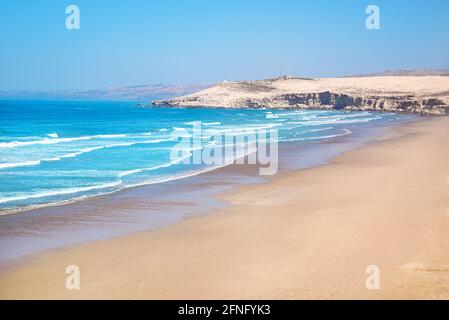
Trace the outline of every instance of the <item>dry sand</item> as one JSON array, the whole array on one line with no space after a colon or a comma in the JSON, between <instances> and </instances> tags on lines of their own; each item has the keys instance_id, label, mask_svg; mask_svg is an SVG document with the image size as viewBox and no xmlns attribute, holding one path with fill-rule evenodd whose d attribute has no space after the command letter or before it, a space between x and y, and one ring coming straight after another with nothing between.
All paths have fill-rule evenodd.
<instances>
[{"instance_id":1,"label":"dry sand","mask_svg":"<svg viewBox=\"0 0 449 320\"><path fill-rule=\"evenodd\" d=\"M100 241L46 253L3 267L0 276L0 298L111 298L115 299L136 298L188 298L192 299L239 298L263 298L286 299L313 298L359 298L363 299L396 298L414 299L418 298L449 299L449 186L447 177L449 172L449 117L442 117L403 126L399 129L404 136L381 142L345 154L328 165L276 176L270 183L243 187L225 196L231 203L230 207L156 231L141 233L105 241ZM65 267L72 264L79 265L81 273L81 290L67 290L65 286ZM365 270L368 265L377 265L380 270L380 290L368 290L365 286Z\"/></svg>"}]
</instances>

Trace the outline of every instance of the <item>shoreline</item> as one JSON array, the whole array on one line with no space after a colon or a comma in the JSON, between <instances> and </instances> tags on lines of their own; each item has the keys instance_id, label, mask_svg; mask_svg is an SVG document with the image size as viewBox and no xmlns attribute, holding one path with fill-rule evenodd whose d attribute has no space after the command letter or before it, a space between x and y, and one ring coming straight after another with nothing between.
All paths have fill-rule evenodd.
<instances>
[{"instance_id":1,"label":"shoreline","mask_svg":"<svg viewBox=\"0 0 449 320\"><path fill-rule=\"evenodd\" d=\"M109 240L97 241L63 249L56 249L27 259L25 264L12 263L0 273L1 298L108 298L237 299L358 298L362 299L393 298L425 298L448 299L449 245L449 219L447 186L449 118L444 117L409 123L394 130L402 136L361 147L334 159L328 164L273 177L269 183L243 186L222 196L232 204L210 214L193 217L177 224L153 231L145 231ZM65 267L70 264L78 264L82 275L81 290L66 290L63 285L66 278ZM364 287L365 267L377 263L381 271L381 290L368 290Z\"/></svg>"},{"instance_id":2,"label":"shoreline","mask_svg":"<svg viewBox=\"0 0 449 320\"><path fill-rule=\"evenodd\" d=\"M139 184L129 185L124 185L119 188L101 193L88 195L82 195L64 200L56 200L37 204L0 208L0 217L20 214L38 210L44 210L47 208L65 206L99 197L109 196L137 188L166 183L169 183L173 181L182 180L222 169L222 168L232 166L233 164L224 165L196 172L191 172L184 176L175 176L162 181L148 182L144 182ZM373 126L375 128L382 129L398 125L412 121L420 121L432 118L437 115L432 114L424 115L420 115L410 112L400 112L398 116L409 116L413 119L403 119L396 123L388 124L385 126ZM205 106L203 107L180 107L178 108L199 109L207 109L212 110L221 109L225 110L230 108L224 107L211 107ZM263 110L272 111L292 110L296 108L284 108L280 107L274 108L268 107L270 108L261 108ZM344 133L342 136L338 136L322 140L325 144L327 140L337 141L346 135ZM393 114L391 111L377 111L373 111L372 114L383 114L381 113ZM323 111L321 108L308 108L307 111ZM357 112L352 110L340 110L341 112L346 113ZM260 108L253 108L249 107L241 110L248 109L256 110ZM288 140L280 142L280 144L289 143ZM168 109L175 109L179 107L168 107ZM362 130L367 128L356 128L356 130ZM133 101L126 101L127 103L131 103ZM50 160L41 160L45 162ZM164 107L156 107L162 109ZM373 128L370 125L368 128ZM66 102L66 100L60 100Z\"/></svg>"},{"instance_id":3,"label":"shoreline","mask_svg":"<svg viewBox=\"0 0 449 320\"><path fill-rule=\"evenodd\" d=\"M345 153L376 142L379 138L391 135L397 128L410 122L430 120L430 117L417 117L384 126L376 126L365 128L352 128L353 134L326 140L303 144L284 142L279 145L279 172L274 176L261 176L257 174L259 166L255 165L229 165L174 181L158 184L152 184L130 187L109 193L53 205L1 216L3 226L0 236L0 264L40 254L50 250L67 248L84 243L112 239L138 232L155 230L179 223L192 217L207 215L212 211L229 206L228 202L223 199L222 194L246 185L268 183L274 178L286 171L291 172L325 165ZM192 189L198 191L188 192L183 189ZM57 235L64 234L64 238ZM117 220L122 222L115 224Z\"/></svg>"}]
</instances>

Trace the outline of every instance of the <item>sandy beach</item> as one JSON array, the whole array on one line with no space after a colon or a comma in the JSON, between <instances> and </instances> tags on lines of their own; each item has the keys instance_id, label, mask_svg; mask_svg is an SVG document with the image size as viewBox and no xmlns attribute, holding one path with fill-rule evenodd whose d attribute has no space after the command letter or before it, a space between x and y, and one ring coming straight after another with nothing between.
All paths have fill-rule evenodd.
<instances>
[{"instance_id":1,"label":"sandy beach","mask_svg":"<svg viewBox=\"0 0 449 320\"><path fill-rule=\"evenodd\" d=\"M429 120L412 123L387 131L390 138L344 154L328 165L276 175L269 183L245 186L223 195L231 206L165 228L46 252L2 265L0 276L0 298L25 299L244 299L449 299L449 117L436 117ZM67 265L79 265L81 278L81 290L68 290L65 286ZM378 266L380 273L380 290L368 290L365 285L366 268L371 265Z\"/></svg>"}]
</instances>

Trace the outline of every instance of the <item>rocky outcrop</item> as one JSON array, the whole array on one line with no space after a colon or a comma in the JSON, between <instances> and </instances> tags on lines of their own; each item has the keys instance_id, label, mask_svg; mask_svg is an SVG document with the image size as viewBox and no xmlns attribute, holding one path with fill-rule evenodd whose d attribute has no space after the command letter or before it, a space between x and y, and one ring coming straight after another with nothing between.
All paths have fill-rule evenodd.
<instances>
[{"instance_id":1,"label":"rocky outcrop","mask_svg":"<svg viewBox=\"0 0 449 320\"><path fill-rule=\"evenodd\" d=\"M310 87L325 87L325 83L314 83L312 79L280 79L249 82L237 82L221 84L199 93L170 100L153 101L153 106L188 107L214 107L237 108L276 108L356 110L414 113L424 115L442 115L449 114L449 83L446 91L430 90L426 92L425 88L415 88L417 85L413 78L409 82L415 86L402 88L409 83L391 82L391 88L385 83L386 89L382 90L378 83L373 83L373 89L368 88L369 82L362 88L354 81L355 88L347 85L352 83L345 80L342 85L340 81L331 82L327 79L332 90L313 92L294 92L298 91L308 91ZM445 85L445 81L441 84L437 82L439 88ZM421 77L422 81L426 81L425 77ZM389 77L384 77L387 82Z\"/></svg>"},{"instance_id":2,"label":"rocky outcrop","mask_svg":"<svg viewBox=\"0 0 449 320\"><path fill-rule=\"evenodd\" d=\"M247 99L236 103L236 107L243 108L265 108L269 106L272 108L335 109L336 110L356 110L377 111L402 112L424 114L436 114L440 115L449 114L449 105L446 105L444 101L435 98L425 99L418 99L412 96L396 96L392 97L378 96L364 96L366 97L351 96L347 94L340 94L327 91L326 92L302 94L286 94L264 99Z\"/></svg>"}]
</instances>

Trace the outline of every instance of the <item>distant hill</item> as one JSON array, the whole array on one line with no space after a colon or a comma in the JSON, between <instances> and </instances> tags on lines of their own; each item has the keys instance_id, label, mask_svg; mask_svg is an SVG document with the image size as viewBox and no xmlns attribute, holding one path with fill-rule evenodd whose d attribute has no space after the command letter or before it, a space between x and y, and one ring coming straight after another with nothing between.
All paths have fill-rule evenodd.
<instances>
[{"instance_id":1,"label":"distant hill","mask_svg":"<svg viewBox=\"0 0 449 320\"><path fill-rule=\"evenodd\" d=\"M76 100L121 100L142 101L146 101L156 98L171 98L179 96L191 94L206 89L212 85L171 85L155 84L153 85L144 85L124 87L79 91L75 90L53 91L0 91L0 98L5 99L60 99L67 100L71 99Z\"/></svg>"},{"instance_id":2,"label":"distant hill","mask_svg":"<svg viewBox=\"0 0 449 320\"><path fill-rule=\"evenodd\" d=\"M254 81L224 81L203 91L173 99L153 100L152 106L205 108L260 108L268 109L273 108L298 109L347 110L378 111L441 115L449 114L449 77L439 76L430 76L425 78L421 76L412 76L404 77L391 75L382 77L370 76L353 78L320 78L312 79L306 78L284 77ZM419 75L425 75L422 71ZM406 73L394 73L404 75Z\"/></svg>"},{"instance_id":3,"label":"distant hill","mask_svg":"<svg viewBox=\"0 0 449 320\"><path fill-rule=\"evenodd\" d=\"M348 77L369 77L392 76L449 76L449 69L409 69L407 70L387 70L382 72L369 74L363 74L347 76Z\"/></svg>"}]
</instances>

